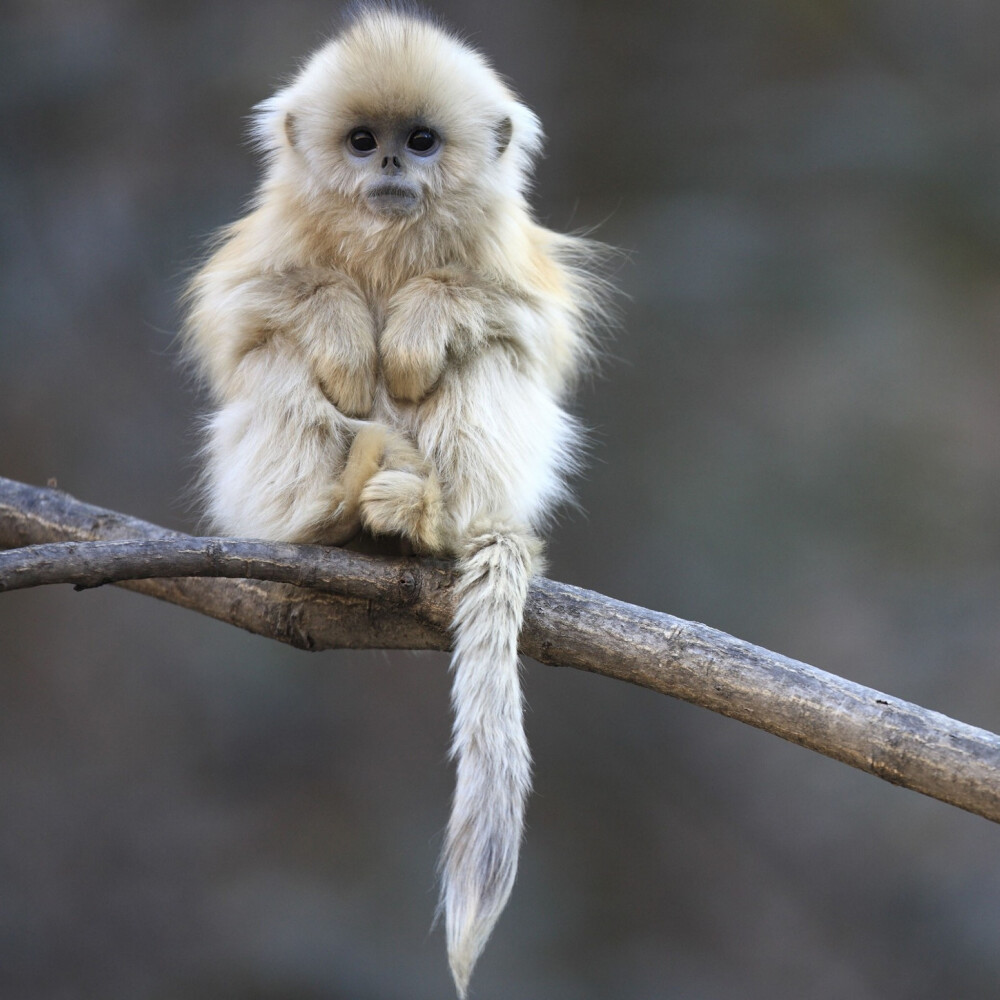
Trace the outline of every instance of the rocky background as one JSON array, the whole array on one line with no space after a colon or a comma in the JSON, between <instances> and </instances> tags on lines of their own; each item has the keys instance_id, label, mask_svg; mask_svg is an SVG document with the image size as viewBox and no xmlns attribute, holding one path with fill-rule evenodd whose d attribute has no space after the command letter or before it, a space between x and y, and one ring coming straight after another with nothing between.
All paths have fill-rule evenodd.
<instances>
[{"instance_id":1,"label":"rocky background","mask_svg":"<svg viewBox=\"0 0 1000 1000\"><path fill-rule=\"evenodd\" d=\"M436 9L488 52L543 120L549 137L533 203L551 227L590 231L627 252L616 269L625 316L602 376L586 386L578 405L595 433L591 467L551 541L552 576L709 624L985 728L1000 730L1000 67L1000 6L991 0L938 3L909 0L440 1ZM451 996L440 927L431 932L435 863L450 794L446 660L441 655L300 653L127 592L56 589L0 597L0 995L15 999L426 1000ZM742 1000L923 1000L993 996L1000 976L1000 833L996 826L687 705L590 675L527 664L525 680L537 776L521 878L473 983L475 998ZM241 213L258 171L245 137L246 114L337 24L337 8L323 1L8 0L0 23L0 475L43 485L50 478L81 499L190 531L198 517L188 498L202 401L177 361L178 292L211 231Z\"/></svg>"}]
</instances>

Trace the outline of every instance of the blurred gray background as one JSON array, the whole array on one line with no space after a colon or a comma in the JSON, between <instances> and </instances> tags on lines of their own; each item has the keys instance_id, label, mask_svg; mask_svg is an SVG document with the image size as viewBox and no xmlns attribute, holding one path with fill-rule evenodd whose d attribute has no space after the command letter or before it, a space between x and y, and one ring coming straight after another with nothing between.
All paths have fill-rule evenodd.
<instances>
[{"instance_id":1,"label":"blurred gray background","mask_svg":"<svg viewBox=\"0 0 1000 1000\"><path fill-rule=\"evenodd\" d=\"M558 229L588 230L628 252L615 277L628 296L605 375L586 386L578 406L595 432L592 464L550 545L553 577L700 621L989 729L1000 730L1000 58L1000 7L992 0L688 0L441 2L435 8L489 53L543 120L549 136L534 199L540 219ZM439 655L300 653L130 593L62 588L0 597L0 996L7 998L431 999L451 996L440 929L431 930L435 861L450 796L446 660ZM995 826L701 710L595 676L527 664L525 680L537 780L520 880L474 980L474 998L750 1000L754 998L907 999L996 996L1000 975L1000 832ZM337 6L316 0L187 2L7 0L0 26L0 475L42 485L51 477L77 498L192 531L198 515L187 502L201 401L176 361L177 293L211 231L241 213L258 171L245 139L246 114L336 25Z\"/></svg>"}]
</instances>

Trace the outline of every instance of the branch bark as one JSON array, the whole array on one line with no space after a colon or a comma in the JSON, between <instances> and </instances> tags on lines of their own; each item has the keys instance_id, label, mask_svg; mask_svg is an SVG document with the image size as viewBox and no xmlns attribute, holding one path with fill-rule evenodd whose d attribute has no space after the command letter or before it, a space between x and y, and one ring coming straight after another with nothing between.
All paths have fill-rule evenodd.
<instances>
[{"instance_id":1,"label":"branch bark","mask_svg":"<svg viewBox=\"0 0 1000 1000\"><path fill-rule=\"evenodd\" d=\"M16 549L0 555L0 590L63 581L86 587L127 580L123 586L167 600L304 649L361 648L448 649L453 596L450 566L434 561L366 556L338 549L185 536L124 515L83 504L56 490L35 488L0 478L0 548ZM522 652L543 663L589 670L677 697L744 722L898 784L1000 823L1000 740L998 736L753 645L706 626L627 604L586 590L539 578L530 589L520 644ZM254 577L239 581L217 577Z\"/></svg>"}]
</instances>

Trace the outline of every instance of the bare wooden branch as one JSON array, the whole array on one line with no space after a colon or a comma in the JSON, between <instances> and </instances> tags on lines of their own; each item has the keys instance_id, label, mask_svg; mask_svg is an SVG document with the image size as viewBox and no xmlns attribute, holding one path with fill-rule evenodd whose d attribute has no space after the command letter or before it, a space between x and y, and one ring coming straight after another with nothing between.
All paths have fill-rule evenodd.
<instances>
[{"instance_id":1,"label":"bare wooden branch","mask_svg":"<svg viewBox=\"0 0 1000 1000\"><path fill-rule=\"evenodd\" d=\"M80 590L126 581L186 577L244 579L277 582L342 596L408 605L416 599L418 579L424 589L430 582L432 594L447 594L452 579L449 565L432 560L402 559L376 559L337 547L266 542L256 540L179 535L165 538L100 541L72 541L37 544L0 553L0 592L68 582ZM452 617L452 605L447 599L435 600L426 596L418 611L425 615L430 613L436 624L447 629Z\"/></svg>"},{"instance_id":2,"label":"bare wooden branch","mask_svg":"<svg viewBox=\"0 0 1000 1000\"><path fill-rule=\"evenodd\" d=\"M367 597L305 592L269 582L183 578L128 581L119 585L188 608L250 631L307 650L354 648L448 649L451 642L446 628L434 625L412 609L412 602L375 601ZM0 477L0 549L65 541L160 539L194 539L129 516L82 503L59 490L36 488ZM450 577L439 574L432 579L422 572L414 583L429 600L437 586L450 584ZM409 569L407 560L398 561L401 574ZM394 561L370 559L387 567Z\"/></svg>"},{"instance_id":3,"label":"bare wooden branch","mask_svg":"<svg viewBox=\"0 0 1000 1000\"><path fill-rule=\"evenodd\" d=\"M0 555L0 590L21 581L65 581L88 587L130 576L127 586L305 649L354 648L448 649L452 601L450 567L437 562L374 557L316 546L294 546L225 539L198 539L79 502L55 490L37 489L0 478L0 547L41 546ZM1000 737L734 638L716 630L545 579L537 579L530 590L520 649L541 662L590 670L677 697L747 723L861 769L995 821L1000 821ZM192 578L196 576L245 575L283 583ZM103 543L59 548L45 543L88 540ZM103 544L146 539L141 545Z\"/></svg>"}]
</instances>

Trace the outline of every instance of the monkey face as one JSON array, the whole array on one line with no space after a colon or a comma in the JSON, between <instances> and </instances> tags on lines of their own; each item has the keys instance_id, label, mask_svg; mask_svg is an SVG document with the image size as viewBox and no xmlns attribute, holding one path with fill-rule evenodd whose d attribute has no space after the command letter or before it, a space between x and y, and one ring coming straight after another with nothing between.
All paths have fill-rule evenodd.
<instances>
[{"instance_id":1,"label":"monkey face","mask_svg":"<svg viewBox=\"0 0 1000 1000\"><path fill-rule=\"evenodd\" d=\"M417 212L420 208L429 182L442 153L443 141L439 132L428 125L412 121L384 121L362 124L351 128L344 143L348 165L361 176L359 191L366 205L378 215L405 216Z\"/></svg>"}]
</instances>

